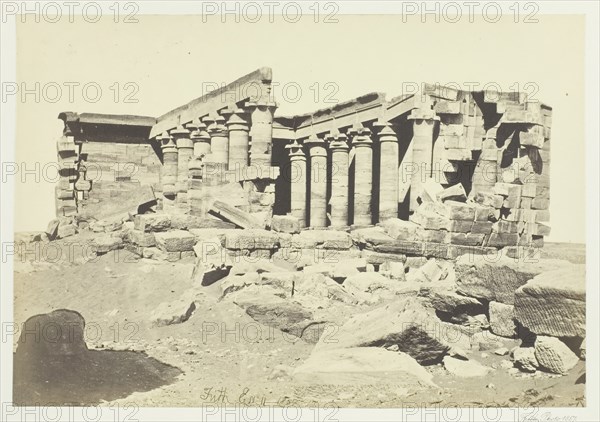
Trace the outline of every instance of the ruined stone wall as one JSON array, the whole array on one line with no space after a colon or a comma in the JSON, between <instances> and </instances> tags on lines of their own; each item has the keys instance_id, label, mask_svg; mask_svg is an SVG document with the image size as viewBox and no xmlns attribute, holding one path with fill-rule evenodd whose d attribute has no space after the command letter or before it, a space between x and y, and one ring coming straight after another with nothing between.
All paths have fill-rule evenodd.
<instances>
[{"instance_id":1,"label":"ruined stone wall","mask_svg":"<svg viewBox=\"0 0 600 422\"><path fill-rule=\"evenodd\" d=\"M160 175L161 163L160 150L147 139L149 127L99 123L95 124L80 121L78 115L72 115L68 119L65 115L65 126L64 135L57 140L58 157L61 169L59 182L56 187L57 217L77 215L82 218L92 217L97 219L106 214L117 204L144 186L156 189L160 187Z\"/></svg>"}]
</instances>

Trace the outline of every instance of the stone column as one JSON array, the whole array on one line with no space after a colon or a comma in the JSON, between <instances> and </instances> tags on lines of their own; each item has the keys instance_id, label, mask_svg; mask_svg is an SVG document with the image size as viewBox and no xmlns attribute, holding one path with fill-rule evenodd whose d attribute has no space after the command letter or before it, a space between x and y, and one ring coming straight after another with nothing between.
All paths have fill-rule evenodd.
<instances>
[{"instance_id":1,"label":"stone column","mask_svg":"<svg viewBox=\"0 0 600 422\"><path fill-rule=\"evenodd\" d=\"M411 179L410 206L410 211L414 212L419 205L417 198L422 194L422 187L426 180L431 177L432 167L433 145L433 134L435 126L435 122L439 119L432 110L422 109L413 109L408 119L413 121L412 157L413 167L414 170Z\"/></svg>"},{"instance_id":2,"label":"stone column","mask_svg":"<svg viewBox=\"0 0 600 422\"><path fill-rule=\"evenodd\" d=\"M228 170L240 170L248 166L249 156L249 127L247 122L244 118L244 110L238 108L231 116L228 121L227 125L229 133L229 147Z\"/></svg>"},{"instance_id":3,"label":"stone column","mask_svg":"<svg viewBox=\"0 0 600 422\"><path fill-rule=\"evenodd\" d=\"M378 134L380 148L379 177L380 175L379 192L379 222L398 217L398 209L399 175L398 171L399 167L399 161L398 140L395 132L392 128L390 124L384 124Z\"/></svg>"},{"instance_id":4,"label":"stone column","mask_svg":"<svg viewBox=\"0 0 600 422\"><path fill-rule=\"evenodd\" d=\"M170 135L165 131L160 138L163 157L163 164L161 174L161 179L163 195L167 197L174 197L176 194L176 187L178 172L178 155L177 148Z\"/></svg>"},{"instance_id":5,"label":"stone column","mask_svg":"<svg viewBox=\"0 0 600 422\"><path fill-rule=\"evenodd\" d=\"M290 213L299 220L300 228L305 228L306 226L307 203L306 180L306 157L302 149L302 145L300 145L296 142L285 147L289 149L290 167L290 186L291 206Z\"/></svg>"},{"instance_id":6,"label":"stone column","mask_svg":"<svg viewBox=\"0 0 600 422\"><path fill-rule=\"evenodd\" d=\"M200 158L210 153L211 151L211 138L209 134L206 129L207 127L204 123L200 123L196 131L191 134L191 137L194 143L194 156Z\"/></svg>"},{"instance_id":7,"label":"stone column","mask_svg":"<svg viewBox=\"0 0 600 422\"><path fill-rule=\"evenodd\" d=\"M368 128L359 128L352 140L352 145L355 151L354 162L355 168L354 213L354 219L353 224L356 226L372 225L372 164L373 158L371 132Z\"/></svg>"},{"instance_id":8,"label":"stone column","mask_svg":"<svg viewBox=\"0 0 600 422\"><path fill-rule=\"evenodd\" d=\"M271 100L262 100L257 102L247 102L245 106L251 110L251 122L250 135L251 139L250 154L250 161L251 165L266 166L271 166L273 117L277 104Z\"/></svg>"},{"instance_id":9,"label":"stone column","mask_svg":"<svg viewBox=\"0 0 600 422\"><path fill-rule=\"evenodd\" d=\"M331 197L329 202L330 206L330 212L331 226L336 227L343 227L348 226L349 186L349 150L347 142L347 136L344 134L339 134L335 137L329 135L328 139L330 140L329 147L331 154L331 161L332 165L331 176Z\"/></svg>"},{"instance_id":10,"label":"stone column","mask_svg":"<svg viewBox=\"0 0 600 422\"><path fill-rule=\"evenodd\" d=\"M310 221L309 226L315 228L322 228L327 226L327 154L323 140L316 137L312 137L304 143L309 147L310 161Z\"/></svg>"},{"instance_id":11,"label":"stone column","mask_svg":"<svg viewBox=\"0 0 600 422\"><path fill-rule=\"evenodd\" d=\"M229 143L227 129L224 124L225 120L222 116L219 116L214 119L214 123L209 126L209 131L211 138L211 152L213 161L216 163L223 164L226 168L229 158Z\"/></svg>"},{"instance_id":12,"label":"stone column","mask_svg":"<svg viewBox=\"0 0 600 422\"><path fill-rule=\"evenodd\" d=\"M178 126L177 128L171 131L171 135L173 138L177 148L178 164L176 189L177 193L186 193L188 184L187 182L188 178L188 163L193 154L193 143L190 137L190 132L182 126Z\"/></svg>"}]
</instances>

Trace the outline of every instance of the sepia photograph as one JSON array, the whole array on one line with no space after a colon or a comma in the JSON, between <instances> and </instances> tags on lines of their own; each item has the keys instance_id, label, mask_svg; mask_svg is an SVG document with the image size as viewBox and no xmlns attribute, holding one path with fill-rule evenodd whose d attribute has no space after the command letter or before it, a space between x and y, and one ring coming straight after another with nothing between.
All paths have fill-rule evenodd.
<instances>
[{"instance_id":1,"label":"sepia photograph","mask_svg":"<svg viewBox=\"0 0 600 422\"><path fill-rule=\"evenodd\" d=\"M1 138L2 184L1 383L2 421L73 421L598 421L598 298L599 110L598 61L600 4L594 1L517 1L513 2L395 1L254 2L250 1L1 1Z\"/></svg>"}]
</instances>

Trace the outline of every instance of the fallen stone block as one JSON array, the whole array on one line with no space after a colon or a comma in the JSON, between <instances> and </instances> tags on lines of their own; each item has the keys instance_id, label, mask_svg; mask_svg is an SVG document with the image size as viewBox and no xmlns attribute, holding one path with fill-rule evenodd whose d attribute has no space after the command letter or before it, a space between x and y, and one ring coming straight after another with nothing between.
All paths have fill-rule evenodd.
<instances>
[{"instance_id":1,"label":"fallen stone block","mask_svg":"<svg viewBox=\"0 0 600 422\"><path fill-rule=\"evenodd\" d=\"M554 337L538 336L536 339L534 353L540 367L550 372L558 374L566 375L577 363L579 359L562 341Z\"/></svg>"},{"instance_id":2,"label":"fallen stone block","mask_svg":"<svg viewBox=\"0 0 600 422\"><path fill-rule=\"evenodd\" d=\"M480 205L484 206L488 206L497 209L501 208L504 200L503 196L491 193L483 192L479 191L474 194L471 198L472 201Z\"/></svg>"},{"instance_id":3,"label":"fallen stone block","mask_svg":"<svg viewBox=\"0 0 600 422\"><path fill-rule=\"evenodd\" d=\"M480 299L500 302L512 305L515 301L515 290L522 286L530 279L548 270L572 265L566 261L549 259L537 260L530 262L526 260L517 260L507 257L503 254L497 254L491 255L479 255L469 254L459 257L456 262L457 291L462 294Z\"/></svg>"},{"instance_id":4,"label":"fallen stone block","mask_svg":"<svg viewBox=\"0 0 600 422\"><path fill-rule=\"evenodd\" d=\"M372 251L364 249L360 253L365 260L367 264L376 265L381 265L387 262L397 262L402 263L406 261L407 256L400 253L385 253Z\"/></svg>"},{"instance_id":5,"label":"fallen stone block","mask_svg":"<svg viewBox=\"0 0 600 422\"><path fill-rule=\"evenodd\" d=\"M32 316L25 322L17 344L15 358L30 365L36 362L44 362L56 357L77 356L87 355L88 351L84 335L85 321L81 314L75 311L60 308L49 313Z\"/></svg>"},{"instance_id":6,"label":"fallen stone block","mask_svg":"<svg viewBox=\"0 0 600 422\"><path fill-rule=\"evenodd\" d=\"M209 212L217 217L234 224L243 229L261 229L265 227L252 215L224 202L216 200L212 203Z\"/></svg>"},{"instance_id":7,"label":"fallen stone block","mask_svg":"<svg viewBox=\"0 0 600 422\"><path fill-rule=\"evenodd\" d=\"M513 355L513 361L515 366L525 372L534 372L539 368L539 364L535 355L535 351L534 347L519 347L514 350Z\"/></svg>"},{"instance_id":8,"label":"fallen stone block","mask_svg":"<svg viewBox=\"0 0 600 422\"><path fill-rule=\"evenodd\" d=\"M278 233L261 229L249 229L245 230L236 230L228 231L225 236L225 246L227 249L246 250L264 249L269 250L277 249L279 246L279 238Z\"/></svg>"},{"instance_id":9,"label":"fallen stone block","mask_svg":"<svg viewBox=\"0 0 600 422\"><path fill-rule=\"evenodd\" d=\"M60 224L57 229L56 238L61 239L72 236L78 233L78 230L76 225L72 224Z\"/></svg>"},{"instance_id":10,"label":"fallen stone block","mask_svg":"<svg viewBox=\"0 0 600 422\"><path fill-rule=\"evenodd\" d=\"M422 202L438 202L437 196L444 191L444 189L441 184L437 182L432 178L428 178L422 185L422 192L420 196Z\"/></svg>"},{"instance_id":11,"label":"fallen stone block","mask_svg":"<svg viewBox=\"0 0 600 422\"><path fill-rule=\"evenodd\" d=\"M272 230L277 232L288 233L300 233L300 222L298 218L290 215L272 215L271 226Z\"/></svg>"},{"instance_id":12,"label":"fallen stone block","mask_svg":"<svg viewBox=\"0 0 600 422\"><path fill-rule=\"evenodd\" d=\"M134 229L143 232L162 232L171 229L171 219L168 214L160 213L152 213L150 214L141 214L135 215L134 220Z\"/></svg>"},{"instance_id":13,"label":"fallen stone block","mask_svg":"<svg viewBox=\"0 0 600 422\"><path fill-rule=\"evenodd\" d=\"M223 221L213 217L201 217L188 214L183 214L175 213L170 216L171 220L171 229L187 230L191 232L191 230L199 230L208 229L221 230L234 229L236 228L235 224Z\"/></svg>"},{"instance_id":14,"label":"fallen stone block","mask_svg":"<svg viewBox=\"0 0 600 422\"><path fill-rule=\"evenodd\" d=\"M189 232L181 230L174 230L166 232L157 232L155 235L156 243L158 248L166 252L173 252L192 251L196 243L195 236Z\"/></svg>"},{"instance_id":15,"label":"fallen stone block","mask_svg":"<svg viewBox=\"0 0 600 422\"><path fill-rule=\"evenodd\" d=\"M262 297L251 300L236 300L235 303L247 312L246 313L257 322L266 326L272 327L313 344L317 343L321 333L318 327L326 322L313 320L313 314L298 303L287 301L273 295L270 297Z\"/></svg>"},{"instance_id":16,"label":"fallen stone block","mask_svg":"<svg viewBox=\"0 0 600 422\"><path fill-rule=\"evenodd\" d=\"M399 240L417 240L417 236L419 231L419 226L413 222L407 221L402 220L397 218L390 218L380 223L383 228L388 235L394 239Z\"/></svg>"},{"instance_id":17,"label":"fallen stone block","mask_svg":"<svg viewBox=\"0 0 600 422\"><path fill-rule=\"evenodd\" d=\"M447 326L442 325L441 321L430 311L425 308L414 298L396 301L363 314L356 314L340 327L331 333L326 329L319 343L315 346L315 350L324 350L341 349L355 347L381 347L388 348L396 344L399 351L406 353L415 359L421 364L432 364L440 362L445 354L449 352L451 348L457 344L463 334L456 331L452 332Z\"/></svg>"},{"instance_id":18,"label":"fallen stone block","mask_svg":"<svg viewBox=\"0 0 600 422\"><path fill-rule=\"evenodd\" d=\"M182 323L188 320L192 315L196 308L196 305L194 301L190 302L190 301L182 298L182 299L167 303L161 303L152 314L150 318L152 325L158 327Z\"/></svg>"},{"instance_id":19,"label":"fallen stone block","mask_svg":"<svg viewBox=\"0 0 600 422\"><path fill-rule=\"evenodd\" d=\"M346 278L343 284L344 289L358 299L359 303L374 304L379 302L385 298L392 298L397 290L401 287L398 281L390 279L377 272L362 272Z\"/></svg>"},{"instance_id":20,"label":"fallen stone block","mask_svg":"<svg viewBox=\"0 0 600 422\"><path fill-rule=\"evenodd\" d=\"M477 315L485 312L484 305L476 299L458 294L452 291L434 291L426 294L427 297L434 308L438 311L455 315L465 314L472 315Z\"/></svg>"},{"instance_id":21,"label":"fallen stone block","mask_svg":"<svg viewBox=\"0 0 600 422\"><path fill-rule=\"evenodd\" d=\"M47 227L46 232L48 239L52 241L53 240L57 237L60 222L58 219L54 219L49 222L49 223Z\"/></svg>"},{"instance_id":22,"label":"fallen stone block","mask_svg":"<svg viewBox=\"0 0 600 422\"><path fill-rule=\"evenodd\" d=\"M489 314L490 328L493 333L500 336L510 338L514 338L517 333L517 327L514 314L514 306L504 304L499 302L491 301L489 304Z\"/></svg>"},{"instance_id":23,"label":"fallen stone block","mask_svg":"<svg viewBox=\"0 0 600 422\"><path fill-rule=\"evenodd\" d=\"M294 234L292 238L292 247L300 249L310 249L319 248L323 249L346 250L350 249L353 245L351 236L346 232L334 230L305 230L298 234Z\"/></svg>"},{"instance_id":24,"label":"fallen stone block","mask_svg":"<svg viewBox=\"0 0 600 422\"><path fill-rule=\"evenodd\" d=\"M113 250L121 249L125 246L123 240L119 237L108 235L103 235L98 237L93 240L93 248L96 254L99 255L105 254Z\"/></svg>"},{"instance_id":25,"label":"fallen stone block","mask_svg":"<svg viewBox=\"0 0 600 422\"><path fill-rule=\"evenodd\" d=\"M437 282L447 273L448 269L448 264L442 261L438 261L434 258L431 258L423 265L419 268L409 272L407 279L408 281L429 282Z\"/></svg>"},{"instance_id":26,"label":"fallen stone block","mask_svg":"<svg viewBox=\"0 0 600 422\"><path fill-rule=\"evenodd\" d=\"M389 351L375 347L360 347L343 349L314 351L305 362L294 370L293 377L298 381L312 384L343 385L349 385L353 386L358 384L378 385L382 383L401 384L412 389L429 387L434 386L431 374L424 368L419 365L417 361L405 353Z\"/></svg>"},{"instance_id":27,"label":"fallen stone block","mask_svg":"<svg viewBox=\"0 0 600 422\"><path fill-rule=\"evenodd\" d=\"M446 209L446 215L448 219L455 220L463 220L474 221L475 217L475 207L473 204L454 201L445 201L444 205Z\"/></svg>"},{"instance_id":28,"label":"fallen stone block","mask_svg":"<svg viewBox=\"0 0 600 422\"><path fill-rule=\"evenodd\" d=\"M449 200L453 201L464 202L467 200L467 196L464 187L461 183L459 183L445 189L437 194L437 200L444 202Z\"/></svg>"},{"instance_id":29,"label":"fallen stone block","mask_svg":"<svg viewBox=\"0 0 600 422\"><path fill-rule=\"evenodd\" d=\"M362 228L353 230L349 233L354 242L354 243L364 245L367 247L372 247L377 245L393 243L394 239L386 233L382 227L370 227L366 228Z\"/></svg>"},{"instance_id":30,"label":"fallen stone block","mask_svg":"<svg viewBox=\"0 0 600 422\"><path fill-rule=\"evenodd\" d=\"M445 356L443 359L443 363L446 370L453 375L463 378L478 377L483 377L489 374L492 370L492 368L486 367L475 361L458 359L450 356Z\"/></svg>"},{"instance_id":31,"label":"fallen stone block","mask_svg":"<svg viewBox=\"0 0 600 422\"><path fill-rule=\"evenodd\" d=\"M515 294L515 317L525 327L537 334L559 337L586 337L586 300L585 277L585 265L567 265L562 268L554 269L547 267L527 283L518 289Z\"/></svg>"},{"instance_id":32,"label":"fallen stone block","mask_svg":"<svg viewBox=\"0 0 600 422\"><path fill-rule=\"evenodd\" d=\"M133 243L142 247L151 247L156 245L156 241L155 238L154 233L150 232L146 232L138 230L131 230L127 232L126 237L129 242Z\"/></svg>"},{"instance_id":33,"label":"fallen stone block","mask_svg":"<svg viewBox=\"0 0 600 422\"><path fill-rule=\"evenodd\" d=\"M419 207L416 212L409 217L410 221L421 226L421 227L432 230L448 230L450 224L450 220L446 217L439 214L431 211L421 210L421 207Z\"/></svg>"}]
</instances>

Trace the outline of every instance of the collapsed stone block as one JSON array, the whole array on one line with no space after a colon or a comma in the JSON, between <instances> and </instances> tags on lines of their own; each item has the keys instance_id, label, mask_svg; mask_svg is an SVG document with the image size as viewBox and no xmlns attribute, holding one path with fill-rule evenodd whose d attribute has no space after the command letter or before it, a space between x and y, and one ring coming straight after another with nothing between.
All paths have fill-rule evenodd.
<instances>
[{"instance_id":1,"label":"collapsed stone block","mask_svg":"<svg viewBox=\"0 0 600 422\"><path fill-rule=\"evenodd\" d=\"M495 334L503 337L514 338L517 332L517 327L515 317L514 306L505 304L499 302L491 301L489 304L489 313L490 329Z\"/></svg>"},{"instance_id":2,"label":"collapsed stone block","mask_svg":"<svg viewBox=\"0 0 600 422\"><path fill-rule=\"evenodd\" d=\"M227 249L242 250L250 250L261 249L272 250L279 247L279 237L277 233L270 231L259 229L250 229L248 230L233 230L226 233L225 238L225 246Z\"/></svg>"},{"instance_id":3,"label":"collapsed stone block","mask_svg":"<svg viewBox=\"0 0 600 422\"><path fill-rule=\"evenodd\" d=\"M151 247L156 245L155 235L151 232L146 232L134 229L127 232L127 240L137 245L144 247Z\"/></svg>"},{"instance_id":4,"label":"collapsed stone block","mask_svg":"<svg viewBox=\"0 0 600 422\"><path fill-rule=\"evenodd\" d=\"M560 337L586 337L586 301L585 278L585 265L571 265L555 269L548 267L542 272L538 274L515 292L515 314L518 321L524 326L536 334Z\"/></svg>"},{"instance_id":5,"label":"collapsed stone block","mask_svg":"<svg viewBox=\"0 0 600 422\"><path fill-rule=\"evenodd\" d=\"M274 231L286 233L300 233L300 223L299 219L293 216L289 215L273 215L271 222L271 227Z\"/></svg>"},{"instance_id":6,"label":"collapsed stone block","mask_svg":"<svg viewBox=\"0 0 600 422\"><path fill-rule=\"evenodd\" d=\"M139 214L134 217L134 225L135 229L144 232L162 232L170 229L171 225L171 220L169 214L159 213L152 214Z\"/></svg>"},{"instance_id":7,"label":"collapsed stone block","mask_svg":"<svg viewBox=\"0 0 600 422\"><path fill-rule=\"evenodd\" d=\"M189 232L181 230L175 230L167 232L157 232L155 235L156 243L158 248L166 252L173 252L192 251L196 241L195 236Z\"/></svg>"},{"instance_id":8,"label":"collapsed stone block","mask_svg":"<svg viewBox=\"0 0 600 422\"><path fill-rule=\"evenodd\" d=\"M550 372L564 375L568 373L577 363L580 359L569 349L570 348L559 339L554 337L538 336L536 339L534 353L540 367Z\"/></svg>"},{"instance_id":9,"label":"collapsed stone block","mask_svg":"<svg viewBox=\"0 0 600 422\"><path fill-rule=\"evenodd\" d=\"M292 246L301 249L310 249L319 248L324 249L347 250L353 246L352 238L348 233L334 230L306 230L298 234L294 234L292 238Z\"/></svg>"},{"instance_id":10,"label":"collapsed stone block","mask_svg":"<svg viewBox=\"0 0 600 422\"><path fill-rule=\"evenodd\" d=\"M535 351L534 347L517 347L513 353L513 357L514 365L518 368L525 372L535 372L539 366L539 364L535 355Z\"/></svg>"},{"instance_id":11,"label":"collapsed stone block","mask_svg":"<svg viewBox=\"0 0 600 422\"><path fill-rule=\"evenodd\" d=\"M397 218L390 218L381 223L381 225L388 235L394 239L401 240L416 240L419 230L419 226L413 222L407 221L402 220Z\"/></svg>"},{"instance_id":12,"label":"collapsed stone block","mask_svg":"<svg viewBox=\"0 0 600 422\"><path fill-rule=\"evenodd\" d=\"M566 261L549 259L530 262L526 260L515 260L497 252L493 255L477 255L469 254L461 256L457 259L455 268L457 277L457 289L459 293L469 296L490 301L495 301L510 305L515 304L515 291L537 275L549 270L573 265Z\"/></svg>"}]
</instances>

